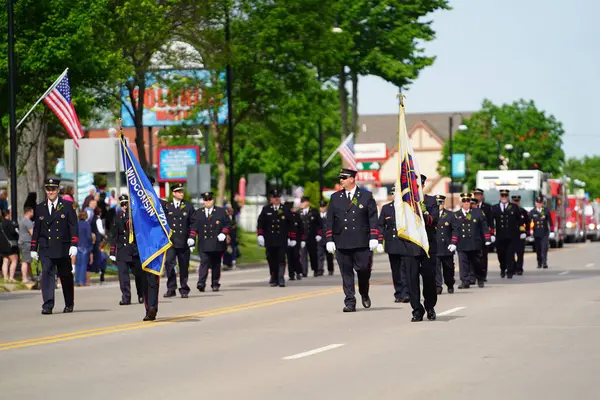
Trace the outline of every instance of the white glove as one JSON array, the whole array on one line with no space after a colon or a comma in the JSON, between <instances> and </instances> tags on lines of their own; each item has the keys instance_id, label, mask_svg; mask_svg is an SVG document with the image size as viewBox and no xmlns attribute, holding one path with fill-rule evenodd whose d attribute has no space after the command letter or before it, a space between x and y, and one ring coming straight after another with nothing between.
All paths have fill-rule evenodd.
<instances>
[{"instance_id":1,"label":"white glove","mask_svg":"<svg viewBox=\"0 0 600 400\"><path fill-rule=\"evenodd\" d=\"M491 243L495 243L496 239L494 235L492 235L491 238Z\"/></svg>"},{"instance_id":2,"label":"white glove","mask_svg":"<svg viewBox=\"0 0 600 400\"><path fill-rule=\"evenodd\" d=\"M369 242L369 249L372 251L376 250L377 247L379 243L377 239L371 239Z\"/></svg>"},{"instance_id":3,"label":"white glove","mask_svg":"<svg viewBox=\"0 0 600 400\"><path fill-rule=\"evenodd\" d=\"M31 254L32 259L39 260L38 252L34 251L33 251L29 254Z\"/></svg>"},{"instance_id":4,"label":"white glove","mask_svg":"<svg viewBox=\"0 0 600 400\"><path fill-rule=\"evenodd\" d=\"M489 242L485 242L485 246L488 246L492 243L488 241Z\"/></svg>"},{"instance_id":5,"label":"white glove","mask_svg":"<svg viewBox=\"0 0 600 400\"><path fill-rule=\"evenodd\" d=\"M73 246L71 246L69 250L69 257L75 257L77 254L77 247Z\"/></svg>"},{"instance_id":6,"label":"white glove","mask_svg":"<svg viewBox=\"0 0 600 400\"><path fill-rule=\"evenodd\" d=\"M527 233L521 233L520 235L520 239L525 239L527 235L525 234Z\"/></svg>"},{"instance_id":7,"label":"white glove","mask_svg":"<svg viewBox=\"0 0 600 400\"><path fill-rule=\"evenodd\" d=\"M326 248L327 252L328 252L332 254L335 252L336 248L336 246L334 242L329 242L326 244Z\"/></svg>"},{"instance_id":8,"label":"white glove","mask_svg":"<svg viewBox=\"0 0 600 400\"><path fill-rule=\"evenodd\" d=\"M264 247L265 245L264 235L263 237L262 235L257 237L257 241L259 245L259 246Z\"/></svg>"},{"instance_id":9,"label":"white glove","mask_svg":"<svg viewBox=\"0 0 600 400\"><path fill-rule=\"evenodd\" d=\"M555 232L550 232L549 237L549 239L555 239Z\"/></svg>"},{"instance_id":10,"label":"white glove","mask_svg":"<svg viewBox=\"0 0 600 400\"><path fill-rule=\"evenodd\" d=\"M288 246L291 247L295 247L297 243L295 240L292 240L288 239Z\"/></svg>"},{"instance_id":11,"label":"white glove","mask_svg":"<svg viewBox=\"0 0 600 400\"><path fill-rule=\"evenodd\" d=\"M190 247L194 247L195 243L194 239L190 238L188 238L187 241L187 246Z\"/></svg>"},{"instance_id":12,"label":"white glove","mask_svg":"<svg viewBox=\"0 0 600 400\"><path fill-rule=\"evenodd\" d=\"M378 244L377 247L376 251L379 253L383 253L384 249L383 245L382 244Z\"/></svg>"},{"instance_id":13,"label":"white glove","mask_svg":"<svg viewBox=\"0 0 600 400\"><path fill-rule=\"evenodd\" d=\"M452 244L450 244L447 249L451 252L453 253L455 252L457 248L456 245Z\"/></svg>"},{"instance_id":14,"label":"white glove","mask_svg":"<svg viewBox=\"0 0 600 400\"><path fill-rule=\"evenodd\" d=\"M218 241L222 241L221 242L225 241L226 237L226 235L222 233L220 233L217 237Z\"/></svg>"},{"instance_id":15,"label":"white glove","mask_svg":"<svg viewBox=\"0 0 600 400\"><path fill-rule=\"evenodd\" d=\"M306 242L305 241L301 241L301 248L305 248L306 244Z\"/></svg>"},{"instance_id":16,"label":"white glove","mask_svg":"<svg viewBox=\"0 0 600 400\"><path fill-rule=\"evenodd\" d=\"M195 247L193 246L191 247L189 247L190 252L193 253L195 249Z\"/></svg>"},{"instance_id":17,"label":"white glove","mask_svg":"<svg viewBox=\"0 0 600 400\"><path fill-rule=\"evenodd\" d=\"M109 255L109 257L111 261L116 262L116 257L111 255L110 257Z\"/></svg>"},{"instance_id":18,"label":"white glove","mask_svg":"<svg viewBox=\"0 0 600 400\"><path fill-rule=\"evenodd\" d=\"M317 242L320 242L322 239L322 237L318 235L315 237L315 238Z\"/></svg>"}]
</instances>

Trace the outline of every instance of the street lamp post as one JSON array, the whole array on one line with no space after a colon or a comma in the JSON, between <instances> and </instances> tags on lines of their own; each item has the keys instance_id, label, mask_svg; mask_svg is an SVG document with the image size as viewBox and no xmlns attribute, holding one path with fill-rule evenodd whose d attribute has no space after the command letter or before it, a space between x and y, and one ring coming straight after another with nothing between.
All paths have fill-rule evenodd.
<instances>
[{"instance_id":1,"label":"street lamp post","mask_svg":"<svg viewBox=\"0 0 600 400\"><path fill-rule=\"evenodd\" d=\"M464 131L468 128L462 122L464 118L463 113L453 113L449 118L449 153L450 175L450 185L449 189L451 201L451 209L454 209L453 184L454 184L453 179L453 132L454 116L459 115L461 118L461 123L458 128L460 131Z\"/></svg>"},{"instance_id":2,"label":"street lamp post","mask_svg":"<svg viewBox=\"0 0 600 400\"><path fill-rule=\"evenodd\" d=\"M227 8L226 12L225 31L226 37L227 55L226 78L226 89L228 112L228 128L229 150L229 172L230 200L230 204L233 208L235 193L234 165L233 142L233 116L232 93L232 77L230 57L231 56L230 47L230 22L229 9Z\"/></svg>"},{"instance_id":3,"label":"street lamp post","mask_svg":"<svg viewBox=\"0 0 600 400\"><path fill-rule=\"evenodd\" d=\"M17 154L16 131L16 99L15 90L16 78L14 48L14 11L13 4L14 0L7 0L8 26L8 64L9 74L8 78L9 94L9 166L10 172L11 214L13 222L17 222L18 215L17 198L17 177L16 158Z\"/></svg>"}]
</instances>

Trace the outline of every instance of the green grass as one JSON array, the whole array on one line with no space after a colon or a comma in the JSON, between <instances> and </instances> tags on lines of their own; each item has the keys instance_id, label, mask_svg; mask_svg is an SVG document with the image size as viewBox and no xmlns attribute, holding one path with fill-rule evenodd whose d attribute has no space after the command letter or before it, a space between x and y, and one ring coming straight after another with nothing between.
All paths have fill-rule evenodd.
<instances>
[{"instance_id":1,"label":"green grass","mask_svg":"<svg viewBox=\"0 0 600 400\"><path fill-rule=\"evenodd\" d=\"M265 249L259 246L257 242L257 237L256 233L242 231L238 229L238 245L241 255L241 256L237 261L237 265L258 263L262 262L266 262Z\"/></svg>"}]
</instances>

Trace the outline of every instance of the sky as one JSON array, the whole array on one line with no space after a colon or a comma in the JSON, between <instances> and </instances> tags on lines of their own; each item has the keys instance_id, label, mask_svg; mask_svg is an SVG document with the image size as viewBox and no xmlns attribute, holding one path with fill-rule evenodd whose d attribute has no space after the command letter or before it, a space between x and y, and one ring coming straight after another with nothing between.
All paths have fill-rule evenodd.
<instances>
[{"instance_id":1,"label":"sky","mask_svg":"<svg viewBox=\"0 0 600 400\"><path fill-rule=\"evenodd\" d=\"M453 9L432 13L433 28L436 32L436 40L424 44L427 55L438 56L433 65L423 70L418 78L405 92L407 113L418 112L477 111L486 97L496 104L510 103L521 98L534 101L537 107L561 121L566 132L562 142L567 158L600 155L600 126L594 118L600 114L600 48L597 43L600 36L600 1L594 0L451 0L450 4ZM359 80L359 114L385 114L399 112L396 97L398 89L393 85L377 77L367 76Z\"/></svg>"}]
</instances>

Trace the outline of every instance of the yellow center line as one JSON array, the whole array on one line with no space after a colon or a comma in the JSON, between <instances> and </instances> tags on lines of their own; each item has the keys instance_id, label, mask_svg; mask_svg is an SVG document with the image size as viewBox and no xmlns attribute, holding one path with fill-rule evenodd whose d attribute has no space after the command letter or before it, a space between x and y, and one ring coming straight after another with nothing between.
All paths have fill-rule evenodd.
<instances>
[{"instance_id":1,"label":"yellow center line","mask_svg":"<svg viewBox=\"0 0 600 400\"><path fill-rule=\"evenodd\" d=\"M154 327L176 322L184 321L194 319L221 315L259 308L300 300L323 296L340 292L342 288L331 288L327 289L297 294L225 307L169 317L152 322L137 322L85 330L71 332L55 335L10 342L0 343L0 351L40 345L91 337ZM371 285L378 285L389 283L389 280L379 280L371 282Z\"/></svg>"}]
</instances>

